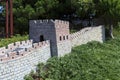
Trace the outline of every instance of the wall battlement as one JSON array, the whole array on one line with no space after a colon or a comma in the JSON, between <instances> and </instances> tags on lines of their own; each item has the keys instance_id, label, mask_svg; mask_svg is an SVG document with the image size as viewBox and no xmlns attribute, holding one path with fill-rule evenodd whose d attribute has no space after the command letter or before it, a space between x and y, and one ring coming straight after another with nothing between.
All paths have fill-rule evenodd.
<instances>
[{"instance_id":1,"label":"wall battlement","mask_svg":"<svg viewBox=\"0 0 120 80\"><path fill-rule=\"evenodd\" d=\"M27 41L22 41L9 44L7 47L4 47L0 48L0 53L6 53L7 51L11 51L22 46L32 45L33 41L34 40L25 40Z\"/></svg>"},{"instance_id":2,"label":"wall battlement","mask_svg":"<svg viewBox=\"0 0 120 80\"><path fill-rule=\"evenodd\" d=\"M50 45L49 41L45 41L36 43L32 43L32 40L28 40L26 41L18 42L10 44L8 47L9 48L4 47L0 48L0 50L4 50L3 51L5 50L5 52L3 53L0 52L0 80L24 80L24 77L27 73L28 75L30 71L33 70L35 71L36 69L36 65L39 63L43 62L45 63L51 56Z\"/></svg>"},{"instance_id":3,"label":"wall battlement","mask_svg":"<svg viewBox=\"0 0 120 80\"><path fill-rule=\"evenodd\" d=\"M103 26L98 26L96 27L88 27L81 30L75 33L71 34L71 39L72 47L77 46L82 44L86 44L88 42L93 41L97 41L101 42L105 41L105 30Z\"/></svg>"},{"instance_id":4,"label":"wall battlement","mask_svg":"<svg viewBox=\"0 0 120 80\"><path fill-rule=\"evenodd\" d=\"M69 29L69 22L68 21L56 20L55 20L54 24L55 22L55 27L58 28Z\"/></svg>"},{"instance_id":5,"label":"wall battlement","mask_svg":"<svg viewBox=\"0 0 120 80\"><path fill-rule=\"evenodd\" d=\"M79 36L84 34L88 31L92 30L92 27L87 27L79 31L72 34L71 35L71 40L77 38L75 37L79 37Z\"/></svg>"},{"instance_id":6,"label":"wall battlement","mask_svg":"<svg viewBox=\"0 0 120 80\"><path fill-rule=\"evenodd\" d=\"M39 24L37 23L42 24L47 24L51 22L54 22L54 20L50 19L52 20L45 19L43 20L30 20L31 23L31 21L35 23L33 24Z\"/></svg>"},{"instance_id":7,"label":"wall battlement","mask_svg":"<svg viewBox=\"0 0 120 80\"><path fill-rule=\"evenodd\" d=\"M69 24L69 22L68 21L58 20L46 19L42 19L44 20L31 20L29 21L34 21L34 23L40 23L45 24L50 22L62 24Z\"/></svg>"},{"instance_id":8,"label":"wall battlement","mask_svg":"<svg viewBox=\"0 0 120 80\"><path fill-rule=\"evenodd\" d=\"M0 62L12 60L18 58L19 58L28 54L29 54L29 52L35 51L37 49L43 47L47 45L51 45L49 43L49 41L45 41L37 43L33 43L33 41L31 40L26 40L28 41L24 41L12 43L7 46L9 47L4 47L0 48Z\"/></svg>"},{"instance_id":9,"label":"wall battlement","mask_svg":"<svg viewBox=\"0 0 120 80\"><path fill-rule=\"evenodd\" d=\"M63 25L61 24L69 24L69 22L67 21L59 20L55 20L55 23Z\"/></svg>"}]
</instances>

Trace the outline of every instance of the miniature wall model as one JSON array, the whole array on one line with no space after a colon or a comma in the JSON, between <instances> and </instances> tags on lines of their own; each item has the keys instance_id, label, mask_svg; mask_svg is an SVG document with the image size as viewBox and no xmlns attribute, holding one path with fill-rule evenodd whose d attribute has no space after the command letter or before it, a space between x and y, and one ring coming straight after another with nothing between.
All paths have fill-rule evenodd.
<instances>
[{"instance_id":1,"label":"miniature wall model","mask_svg":"<svg viewBox=\"0 0 120 80\"><path fill-rule=\"evenodd\" d=\"M85 44L90 41L96 41L103 42L105 39L105 31L103 26L85 28L78 32L71 34L69 34L69 22L65 21L58 20L52 21L54 20L30 20L29 24L30 26L29 35L31 40L24 41L12 43L13 44L9 44L7 48L5 47L0 48L0 80L24 80L24 76L27 74L29 74L31 70L36 70L36 65L41 62L45 62L50 58L53 56L57 56L60 57L71 52L72 47L79 46L77 45Z\"/></svg>"}]
</instances>

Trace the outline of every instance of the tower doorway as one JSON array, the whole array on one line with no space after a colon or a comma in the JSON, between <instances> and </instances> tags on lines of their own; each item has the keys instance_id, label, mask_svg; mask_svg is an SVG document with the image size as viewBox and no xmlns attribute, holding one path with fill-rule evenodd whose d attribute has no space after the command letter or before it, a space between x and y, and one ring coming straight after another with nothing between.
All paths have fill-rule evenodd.
<instances>
[{"instance_id":1,"label":"tower doorway","mask_svg":"<svg viewBox=\"0 0 120 80\"><path fill-rule=\"evenodd\" d=\"M40 42L44 41L44 36L42 35L40 35Z\"/></svg>"}]
</instances>

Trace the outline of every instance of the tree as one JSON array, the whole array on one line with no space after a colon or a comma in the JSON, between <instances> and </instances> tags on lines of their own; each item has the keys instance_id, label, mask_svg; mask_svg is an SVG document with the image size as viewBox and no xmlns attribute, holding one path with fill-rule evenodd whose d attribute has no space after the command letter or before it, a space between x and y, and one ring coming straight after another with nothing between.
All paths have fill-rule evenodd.
<instances>
[{"instance_id":1,"label":"tree","mask_svg":"<svg viewBox=\"0 0 120 80\"><path fill-rule=\"evenodd\" d=\"M77 8L76 12L77 16L81 18L81 19L85 19L90 17L90 14L94 13L95 10L93 10L94 8L93 9L94 6L92 0L78 0L77 3Z\"/></svg>"},{"instance_id":2,"label":"tree","mask_svg":"<svg viewBox=\"0 0 120 80\"><path fill-rule=\"evenodd\" d=\"M36 14L37 12L36 16L37 14L38 18L45 18L49 19L52 18L56 18L57 16L56 11L58 7L58 0L38 0L35 4L36 10Z\"/></svg>"},{"instance_id":3,"label":"tree","mask_svg":"<svg viewBox=\"0 0 120 80\"><path fill-rule=\"evenodd\" d=\"M105 23L105 24L109 26L109 33L112 39L113 37L114 39L113 32L113 27L119 22L120 18L120 0L97 0L99 1L94 0L94 2L96 5L95 4L96 10L96 14L100 16L104 19Z\"/></svg>"},{"instance_id":4,"label":"tree","mask_svg":"<svg viewBox=\"0 0 120 80\"><path fill-rule=\"evenodd\" d=\"M28 22L29 19L33 19L35 14L35 12L34 8L30 7L32 6L27 4L25 5L24 6L22 2L24 1L20 0L14 0L13 2L14 6L13 11L14 15L14 19L15 33L23 35L24 33L28 32L28 27L29 23Z\"/></svg>"},{"instance_id":5,"label":"tree","mask_svg":"<svg viewBox=\"0 0 120 80\"><path fill-rule=\"evenodd\" d=\"M75 13L77 9L77 1L79 0L57 0L59 1L59 5L58 10L59 18L62 18L60 17L64 18L68 18L69 20L73 18L75 16L73 16Z\"/></svg>"},{"instance_id":6,"label":"tree","mask_svg":"<svg viewBox=\"0 0 120 80\"><path fill-rule=\"evenodd\" d=\"M51 18L55 19L58 18L56 19L61 19L65 17L69 17L69 18L76 12L77 8L76 6L77 6L76 2L77 4L77 0L38 0L35 5L37 14L39 17L40 18L49 18L47 19Z\"/></svg>"}]
</instances>

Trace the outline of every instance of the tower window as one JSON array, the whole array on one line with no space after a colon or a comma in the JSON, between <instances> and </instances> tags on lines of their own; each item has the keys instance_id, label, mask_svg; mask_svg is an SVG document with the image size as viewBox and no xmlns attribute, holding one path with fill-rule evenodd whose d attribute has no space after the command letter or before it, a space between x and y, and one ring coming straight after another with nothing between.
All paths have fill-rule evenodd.
<instances>
[{"instance_id":1,"label":"tower window","mask_svg":"<svg viewBox=\"0 0 120 80\"><path fill-rule=\"evenodd\" d=\"M44 41L44 36L42 35L40 35L40 42Z\"/></svg>"},{"instance_id":2,"label":"tower window","mask_svg":"<svg viewBox=\"0 0 120 80\"><path fill-rule=\"evenodd\" d=\"M66 37L68 40L68 35Z\"/></svg>"},{"instance_id":3,"label":"tower window","mask_svg":"<svg viewBox=\"0 0 120 80\"><path fill-rule=\"evenodd\" d=\"M60 35L60 40L61 42L62 38Z\"/></svg>"},{"instance_id":4,"label":"tower window","mask_svg":"<svg viewBox=\"0 0 120 80\"><path fill-rule=\"evenodd\" d=\"M63 40L65 40L65 36L63 36Z\"/></svg>"}]
</instances>

